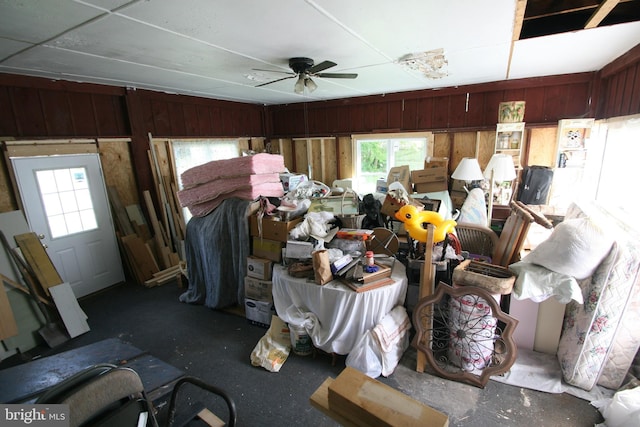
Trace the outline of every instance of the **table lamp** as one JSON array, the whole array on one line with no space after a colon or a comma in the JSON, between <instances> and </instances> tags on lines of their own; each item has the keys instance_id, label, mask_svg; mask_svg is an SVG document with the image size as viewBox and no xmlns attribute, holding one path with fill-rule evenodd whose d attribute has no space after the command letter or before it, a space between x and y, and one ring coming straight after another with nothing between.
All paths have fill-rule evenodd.
<instances>
[{"instance_id":1,"label":"table lamp","mask_svg":"<svg viewBox=\"0 0 640 427\"><path fill-rule=\"evenodd\" d=\"M480 167L477 159L465 157L460 162L451 176L451 178L465 181L469 185L472 181L483 180L484 178Z\"/></svg>"},{"instance_id":2,"label":"table lamp","mask_svg":"<svg viewBox=\"0 0 640 427\"><path fill-rule=\"evenodd\" d=\"M491 227L494 188L495 183L501 183L507 181L513 181L516 177L516 173L512 156L505 154L494 154L491 158L484 172L484 177L490 180L490 189L488 209L488 226Z\"/></svg>"}]
</instances>

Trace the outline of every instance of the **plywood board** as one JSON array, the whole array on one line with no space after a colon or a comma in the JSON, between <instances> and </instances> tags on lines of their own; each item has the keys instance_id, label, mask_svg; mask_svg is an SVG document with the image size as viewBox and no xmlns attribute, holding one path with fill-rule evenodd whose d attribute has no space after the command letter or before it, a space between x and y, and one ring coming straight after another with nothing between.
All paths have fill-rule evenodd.
<instances>
[{"instance_id":1,"label":"plywood board","mask_svg":"<svg viewBox=\"0 0 640 427\"><path fill-rule=\"evenodd\" d=\"M556 161L556 150L557 126L552 126L554 127L533 128L529 130L529 142L527 151L528 155L526 163L529 166L537 165L551 167L555 167Z\"/></svg>"},{"instance_id":2,"label":"plywood board","mask_svg":"<svg viewBox=\"0 0 640 427\"><path fill-rule=\"evenodd\" d=\"M0 284L0 339L4 340L4 339L18 335L18 330L16 322L5 288L4 283Z\"/></svg>"},{"instance_id":3,"label":"plywood board","mask_svg":"<svg viewBox=\"0 0 640 427\"><path fill-rule=\"evenodd\" d=\"M98 149L105 179L106 185L115 187L124 206L139 203L138 192L136 185L136 181L130 151L130 139L98 139Z\"/></svg>"},{"instance_id":4,"label":"plywood board","mask_svg":"<svg viewBox=\"0 0 640 427\"><path fill-rule=\"evenodd\" d=\"M69 335L72 338L88 332L90 328L87 322L87 316L79 305L69 283L62 283L62 284L50 287L49 291L52 297Z\"/></svg>"},{"instance_id":5,"label":"plywood board","mask_svg":"<svg viewBox=\"0 0 640 427\"><path fill-rule=\"evenodd\" d=\"M15 235L14 238L20 249L25 260L32 270L37 280L44 290L49 295L48 288L63 283L63 281L57 271L40 240L34 232Z\"/></svg>"},{"instance_id":6,"label":"plywood board","mask_svg":"<svg viewBox=\"0 0 640 427\"><path fill-rule=\"evenodd\" d=\"M495 143L496 131L478 131L477 134L477 158L481 168L484 171L495 151Z\"/></svg>"},{"instance_id":7,"label":"plywood board","mask_svg":"<svg viewBox=\"0 0 640 427\"><path fill-rule=\"evenodd\" d=\"M338 137L338 150L336 156L337 156L338 164L337 179L349 179L354 176L353 165L353 145L351 137Z\"/></svg>"},{"instance_id":8,"label":"plywood board","mask_svg":"<svg viewBox=\"0 0 640 427\"><path fill-rule=\"evenodd\" d=\"M328 401L330 410L338 413L350 420L364 426L445 427L449 424L448 416L420 402L389 386L367 376L356 369L347 366L336 379L328 386Z\"/></svg>"},{"instance_id":9,"label":"plywood board","mask_svg":"<svg viewBox=\"0 0 640 427\"><path fill-rule=\"evenodd\" d=\"M16 234L20 234L30 232L29 227L25 217L21 210L8 211L0 214L0 229L7 238L9 245L13 248L17 247L16 242L10 237ZM16 282L20 282L21 278L20 273L9 253L8 254L3 248L0 252L0 272L4 275Z\"/></svg>"}]
</instances>

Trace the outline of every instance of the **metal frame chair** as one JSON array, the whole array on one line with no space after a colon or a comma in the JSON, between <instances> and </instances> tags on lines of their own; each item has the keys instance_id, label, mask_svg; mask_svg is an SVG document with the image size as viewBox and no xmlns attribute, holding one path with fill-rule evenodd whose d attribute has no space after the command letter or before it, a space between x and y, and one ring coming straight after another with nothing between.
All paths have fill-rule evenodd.
<instances>
[{"instance_id":1,"label":"metal frame chair","mask_svg":"<svg viewBox=\"0 0 640 427\"><path fill-rule=\"evenodd\" d=\"M133 369L109 364L102 364L89 367L62 381L38 397L35 404L56 403L69 405L71 427L97 426L104 427L119 427L125 425L142 425L152 427L159 427L156 417L156 408L147 396L141 379ZM235 403L231 397L223 390L192 377L183 377L173 386L166 426L173 425L179 388L185 384L190 383L221 397L225 400L228 410L228 426L234 427L237 417Z\"/></svg>"}]
</instances>

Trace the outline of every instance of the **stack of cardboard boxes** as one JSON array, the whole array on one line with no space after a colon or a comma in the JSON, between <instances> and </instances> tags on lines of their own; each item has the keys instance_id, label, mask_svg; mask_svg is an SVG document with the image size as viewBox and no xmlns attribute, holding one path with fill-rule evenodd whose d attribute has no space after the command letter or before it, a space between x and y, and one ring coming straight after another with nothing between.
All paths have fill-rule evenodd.
<instances>
[{"instance_id":1,"label":"stack of cardboard boxes","mask_svg":"<svg viewBox=\"0 0 640 427\"><path fill-rule=\"evenodd\" d=\"M258 220L257 214L252 214L249 219L250 233L252 237L252 254L247 261L247 274L245 278L245 314L249 322L267 327L271 324L271 317L275 312L272 296L272 266L274 262L281 262L283 249L286 244L290 230L297 224L302 221L302 217L289 221L282 221L275 218L266 216Z\"/></svg>"}]
</instances>

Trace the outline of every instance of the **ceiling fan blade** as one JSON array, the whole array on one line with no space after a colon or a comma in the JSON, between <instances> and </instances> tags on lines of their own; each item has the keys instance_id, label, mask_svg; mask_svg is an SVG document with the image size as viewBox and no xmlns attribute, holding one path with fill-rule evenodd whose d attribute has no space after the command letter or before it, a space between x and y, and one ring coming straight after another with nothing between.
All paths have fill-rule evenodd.
<instances>
[{"instance_id":1,"label":"ceiling fan blade","mask_svg":"<svg viewBox=\"0 0 640 427\"><path fill-rule=\"evenodd\" d=\"M293 75L293 73L289 71L288 72L286 71L274 70L262 69L252 68L252 70L257 71L267 72L276 73L286 74Z\"/></svg>"},{"instance_id":2,"label":"ceiling fan blade","mask_svg":"<svg viewBox=\"0 0 640 427\"><path fill-rule=\"evenodd\" d=\"M359 75L355 73L319 73L314 75L323 78L336 78L353 79L355 78Z\"/></svg>"},{"instance_id":3,"label":"ceiling fan blade","mask_svg":"<svg viewBox=\"0 0 640 427\"><path fill-rule=\"evenodd\" d=\"M260 84L254 87L259 87L267 85L278 82L283 80L290 79L298 76L295 75L292 75L285 77L268 82Z\"/></svg>"},{"instance_id":4,"label":"ceiling fan blade","mask_svg":"<svg viewBox=\"0 0 640 427\"><path fill-rule=\"evenodd\" d=\"M319 72L323 71L329 68L336 66L337 64L331 61L324 61L311 67L306 71L310 74L315 74Z\"/></svg>"}]
</instances>

